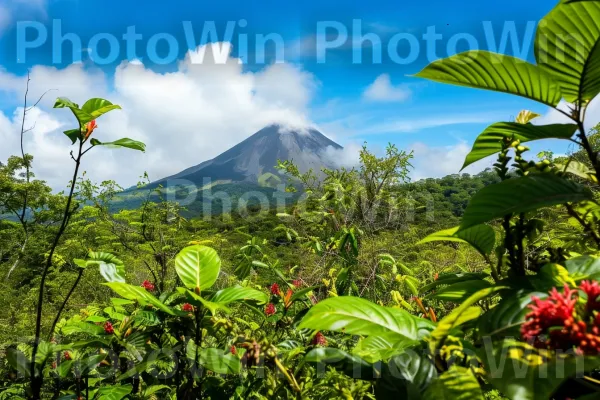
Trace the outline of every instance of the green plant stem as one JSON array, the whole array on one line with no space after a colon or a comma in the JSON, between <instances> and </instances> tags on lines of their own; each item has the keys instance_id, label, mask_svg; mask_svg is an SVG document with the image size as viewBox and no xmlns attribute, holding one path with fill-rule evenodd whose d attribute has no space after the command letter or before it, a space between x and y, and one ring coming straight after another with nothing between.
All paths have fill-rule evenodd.
<instances>
[{"instance_id":1,"label":"green plant stem","mask_svg":"<svg viewBox=\"0 0 600 400\"><path fill-rule=\"evenodd\" d=\"M79 283L85 269L79 268L79 272L77 277L74 283L62 304L50 328L48 340L50 340L54 332L56 326L65 307L70 298L74 292Z\"/></svg>"},{"instance_id":2,"label":"green plant stem","mask_svg":"<svg viewBox=\"0 0 600 400\"><path fill-rule=\"evenodd\" d=\"M514 270L516 263L515 253L514 242L511 231L510 224L511 217L512 216L508 215L504 217L503 226L504 231L505 229L505 241L504 245L506 250L508 250L510 268Z\"/></svg>"},{"instance_id":3,"label":"green plant stem","mask_svg":"<svg viewBox=\"0 0 600 400\"><path fill-rule=\"evenodd\" d=\"M518 229L517 230L517 244L518 256L517 260L518 266L518 273L521 277L526 275L525 268L525 263L524 238L524 223L525 217L524 213L520 213L517 225Z\"/></svg>"},{"instance_id":4,"label":"green plant stem","mask_svg":"<svg viewBox=\"0 0 600 400\"><path fill-rule=\"evenodd\" d=\"M36 378L35 373L35 360L39 344L41 333L41 328L43 307L43 303L45 284L48 273L52 264L52 259L60 240L66 229L70 214L70 210L73 198L78 174L81 162L83 143L80 140L77 158L74 159L76 163L68 197L63 216L62 222L51 246L41 278L38 297L36 316L36 322L35 337L32 350L32 356L30 370L32 400L39 400L41 388L43 382L43 378L40 373L40 377Z\"/></svg>"}]
</instances>

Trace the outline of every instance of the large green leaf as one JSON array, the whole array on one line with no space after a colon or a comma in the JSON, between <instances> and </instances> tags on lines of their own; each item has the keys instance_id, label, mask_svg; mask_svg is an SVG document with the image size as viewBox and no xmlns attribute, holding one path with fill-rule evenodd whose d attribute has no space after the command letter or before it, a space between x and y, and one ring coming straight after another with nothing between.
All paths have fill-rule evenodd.
<instances>
[{"instance_id":1,"label":"large green leaf","mask_svg":"<svg viewBox=\"0 0 600 400\"><path fill-rule=\"evenodd\" d=\"M90 252L85 261L85 265L88 267L97 265L102 276L107 282L125 282L125 268L123 262L115 256L109 253L103 252Z\"/></svg>"},{"instance_id":2,"label":"large green leaf","mask_svg":"<svg viewBox=\"0 0 600 400\"><path fill-rule=\"evenodd\" d=\"M461 230L512 214L532 211L544 207L558 205L570 202L578 202L592 199L592 194L589 189L570 180L551 174L539 174L509 179L497 184L487 186L477 192L471 199L464 213L461 223Z\"/></svg>"},{"instance_id":3,"label":"large green leaf","mask_svg":"<svg viewBox=\"0 0 600 400\"><path fill-rule=\"evenodd\" d=\"M269 300L269 296L264 292L252 288L239 286L234 286L219 291L214 294L210 300L215 303L223 304L227 304L238 301L246 301L251 300L259 302L260 304L264 304Z\"/></svg>"},{"instance_id":4,"label":"large green leaf","mask_svg":"<svg viewBox=\"0 0 600 400\"><path fill-rule=\"evenodd\" d=\"M401 353L405 349L418 343L419 342L394 332L384 334L369 336L359 341L353 350L353 354L358 356L369 362L373 363L382 360L386 360L397 354Z\"/></svg>"},{"instance_id":5,"label":"large green leaf","mask_svg":"<svg viewBox=\"0 0 600 400\"><path fill-rule=\"evenodd\" d=\"M562 95L558 84L551 75L547 73L539 67L522 60L512 57L479 50L473 50L436 61L430 64L416 76L440 82L475 88L484 89L508 93L528 98L554 107L560 102Z\"/></svg>"},{"instance_id":6,"label":"large green leaf","mask_svg":"<svg viewBox=\"0 0 600 400\"><path fill-rule=\"evenodd\" d=\"M514 122L499 122L493 124L487 128L479 135L475 141L472 149L465 159L462 170L473 163L486 157L502 151L502 138L513 138L522 142L520 143L543 139L570 139L575 133L578 125L570 124L534 125L530 123L525 124Z\"/></svg>"},{"instance_id":7,"label":"large green leaf","mask_svg":"<svg viewBox=\"0 0 600 400\"><path fill-rule=\"evenodd\" d=\"M117 109L121 109L120 105L116 105L107 100L99 98L92 98L87 101L80 109L94 118L95 119L108 112Z\"/></svg>"},{"instance_id":8,"label":"large green leaf","mask_svg":"<svg viewBox=\"0 0 600 400\"><path fill-rule=\"evenodd\" d=\"M110 282L103 284L109 287L118 294L124 298L130 300L135 300L143 304L149 304L166 313L172 315L176 314L168 307L160 301L145 289L141 287L121 282Z\"/></svg>"},{"instance_id":9,"label":"large green leaf","mask_svg":"<svg viewBox=\"0 0 600 400\"><path fill-rule=\"evenodd\" d=\"M379 370L359 356L349 354L339 349L329 348L323 348L319 347L312 350L306 354L298 367L298 371L305 363L316 364L319 371L325 371L324 365L332 367L345 374L356 379L367 380L372 380L378 378L380 374Z\"/></svg>"},{"instance_id":10,"label":"large green leaf","mask_svg":"<svg viewBox=\"0 0 600 400\"><path fill-rule=\"evenodd\" d=\"M600 3L591 1L568 3L562 1L539 23L535 44L535 56L540 67L554 76L555 80L560 84L564 98L569 102L588 101L594 98L600 91Z\"/></svg>"},{"instance_id":11,"label":"large green leaf","mask_svg":"<svg viewBox=\"0 0 600 400\"><path fill-rule=\"evenodd\" d=\"M193 340L190 340L186 347L186 355L188 359L195 360L206 369L221 374L235 374L239 373L241 366L240 359L236 356L230 353L225 353L223 350L214 348L202 349L197 348L197 347Z\"/></svg>"},{"instance_id":12,"label":"large green leaf","mask_svg":"<svg viewBox=\"0 0 600 400\"><path fill-rule=\"evenodd\" d=\"M175 268L178 275L185 286L190 289L199 291L210 288L214 284L218 277L220 271L221 261L217 253L214 249L205 246L197 245L184 248L175 258Z\"/></svg>"},{"instance_id":13,"label":"large green leaf","mask_svg":"<svg viewBox=\"0 0 600 400\"><path fill-rule=\"evenodd\" d=\"M99 140L94 138L89 142L94 146L102 146L111 147L115 148L120 147L128 148L144 152L146 148L145 143L128 138L124 138L111 142L102 142Z\"/></svg>"},{"instance_id":14,"label":"large green leaf","mask_svg":"<svg viewBox=\"0 0 600 400\"><path fill-rule=\"evenodd\" d=\"M425 392L423 398L425 400L485 400L478 381L470 369L454 365L445 372L432 381L430 385Z\"/></svg>"},{"instance_id":15,"label":"large green leaf","mask_svg":"<svg viewBox=\"0 0 600 400\"><path fill-rule=\"evenodd\" d=\"M391 400L404 399L417 400L422 399L423 394L432 381L437 375L436 369L432 362L424 353L424 349L416 346L415 348L407 349L405 353L392 357L388 362L383 364L381 370L382 378L377 380L375 388L376 400Z\"/></svg>"},{"instance_id":16,"label":"large green leaf","mask_svg":"<svg viewBox=\"0 0 600 400\"><path fill-rule=\"evenodd\" d=\"M433 281L433 282L420 288L420 293L427 292L439 286L444 286L451 285L455 283L462 282L477 280L482 280L487 277L489 277L489 274L483 273L452 273L448 274L443 274L439 275L438 279Z\"/></svg>"},{"instance_id":17,"label":"large green leaf","mask_svg":"<svg viewBox=\"0 0 600 400\"><path fill-rule=\"evenodd\" d=\"M307 328L315 330L323 330L343 332L348 334L369 336L374 335L380 335L393 332L410 339L419 339L423 333L421 328L426 327L431 323L398 309L383 307L361 298L346 296L327 298L311 308L301 322L299 328Z\"/></svg>"},{"instance_id":18,"label":"large green leaf","mask_svg":"<svg viewBox=\"0 0 600 400\"><path fill-rule=\"evenodd\" d=\"M132 390L132 385L107 385L109 386L104 386L98 389L97 394L97 400L121 400L127 396Z\"/></svg>"},{"instance_id":19,"label":"large green leaf","mask_svg":"<svg viewBox=\"0 0 600 400\"><path fill-rule=\"evenodd\" d=\"M484 224L480 224L466 229L460 230L460 227L451 228L434 233L428 236L416 244L419 244L436 241L446 241L461 242L469 244L472 246L483 255L486 256L490 254L494 247L495 243L495 233L492 227Z\"/></svg>"},{"instance_id":20,"label":"large green leaf","mask_svg":"<svg viewBox=\"0 0 600 400\"><path fill-rule=\"evenodd\" d=\"M491 285L488 281L482 280L469 280L471 281L458 282L448 286L443 287L426 297L429 298L433 298L442 301L446 301L458 303L461 303L472 295L481 290L490 287Z\"/></svg>"},{"instance_id":21,"label":"large green leaf","mask_svg":"<svg viewBox=\"0 0 600 400\"><path fill-rule=\"evenodd\" d=\"M574 281L589 280L600 280L600 258L596 258L589 256L582 256L574 258L565 261L564 266L569 273L569 275Z\"/></svg>"},{"instance_id":22,"label":"large green leaf","mask_svg":"<svg viewBox=\"0 0 600 400\"><path fill-rule=\"evenodd\" d=\"M600 357L587 357L572 355L558 354L536 349L526 343L509 339L495 343L487 342L481 352L480 356L488 372L486 379L504 395L511 399L526 400L546 400L552 397L552 393L567 379L574 376L594 369L600 366Z\"/></svg>"},{"instance_id":23,"label":"large green leaf","mask_svg":"<svg viewBox=\"0 0 600 400\"><path fill-rule=\"evenodd\" d=\"M91 335L103 335L104 331L103 327L92 323L76 321L68 323L61 328L61 332L65 335L75 334L79 333L83 333Z\"/></svg>"}]
</instances>

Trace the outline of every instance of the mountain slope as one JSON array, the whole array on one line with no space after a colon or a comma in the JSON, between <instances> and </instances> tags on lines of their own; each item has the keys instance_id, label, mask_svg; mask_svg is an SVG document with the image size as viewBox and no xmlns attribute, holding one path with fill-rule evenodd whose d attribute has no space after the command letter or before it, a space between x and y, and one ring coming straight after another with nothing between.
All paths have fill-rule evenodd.
<instances>
[{"instance_id":1,"label":"mountain slope","mask_svg":"<svg viewBox=\"0 0 600 400\"><path fill-rule=\"evenodd\" d=\"M342 147L314 129L304 132L284 130L278 125L272 125L264 128L230 149L221 154L213 159L189 168L179 173L155 182L157 184L166 184L169 180L184 179L202 186L208 178L212 182L223 180L237 182L243 181L250 182L257 182L262 175L266 173L278 174L275 168L278 159L283 160L293 160L302 172L312 168L317 171L322 167L333 168L333 162L324 154L327 148L341 149Z\"/></svg>"}]
</instances>

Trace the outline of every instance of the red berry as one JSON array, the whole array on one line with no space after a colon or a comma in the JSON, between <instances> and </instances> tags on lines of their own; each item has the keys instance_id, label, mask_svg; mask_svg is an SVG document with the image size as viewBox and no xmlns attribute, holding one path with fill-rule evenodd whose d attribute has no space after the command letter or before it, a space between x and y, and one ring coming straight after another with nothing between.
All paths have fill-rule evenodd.
<instances>
[{"instance_id":1,"label":"red berry","mask_svg":"<svg viewBox=\"0 0 600 400\"><path fill-rule=\"evenodd\" d=\"M234 355L238 354L237 353L237 349L233 344L230 348L230 353Z\"/></svg>"},{"instance_id":2,"label":"red berry","mask_svg":"<svg viewBox=\"0 0 600 400\"><path fill-rule=\"evenodd\" d=\"M140 285L148 291L154 291L155 289L155 285L151 282L147 280L144 280L142 284Z\"/></svg>"},{"instance_id":3,"label":"red berry","mask_svg":"<svg viewBox=\"0 0 600 400\"><path fill-rule=\"evenodd\" d=\"M266 316L271 316L275 314L276 313L276 309L274 305L275 304L269 303L265 308L265 310L264 311Z\"/></svg>"},{"instance_id":4,"label":"red berry","mask_svg":"<svg viewBox=\"0 0 600 400\"><path fill-rule=\"evenodd\" d=\"M104 325L104 330L106 334L112 334L114 333L114 329L111 323L111 322L106 321Z\"/></svg>"},{"instance_id":5,"label":"red berry","mask_svg":"<svg viewBox=\"0 0 600 400\"><path fill-rule=\"evenodd\" d=\"M192 312L194 311L194 307L190 304L188 303L184 303L183 305L182 303L181 309L186 312Z\"/></svg>"},{"instance_id":6,"label":"red berry","mask_svg":"<svg viewBox=\"0 0 600 400\"><path fill-rule=\"evenodd\" d=\"M280 293L280 289L278 284L277 283L273 283L270 288L270 291L272 295L279 295Z\"/></svg>"},{"instance_id":7,"label":"red berry","mask_svg":"<svg viewBox=\"0 0 600 400\"><path fill-rule=\"evenodd\" d=\"M67 361L72 359L70 353L67 351L66 350L63 354L64 357Z\"/></svg>"},{"instance_id":8,"label":"red berry","mask_svg":"<svg viewBox=\"0 0 600 400\"><path fill-rule=\"evenodd\" d=\"M325 337L321 332L317 332L315 336L313 337L312 342L313 345L318 345L325 346L327 343L327 341Z\"/></svg>"}]
</instances>

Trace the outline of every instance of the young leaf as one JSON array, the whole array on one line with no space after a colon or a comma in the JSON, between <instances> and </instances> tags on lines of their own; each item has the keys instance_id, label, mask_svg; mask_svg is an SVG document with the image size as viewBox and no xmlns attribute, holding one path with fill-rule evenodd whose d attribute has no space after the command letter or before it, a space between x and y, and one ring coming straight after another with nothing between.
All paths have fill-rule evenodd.
<instances>
[{"instance_id":1,"label":"young leaf","mask_svg":"<svg viewBox=\"0 0 600 400\"><path fill-rule=\"evenodd\" d=\"M86 266L97 265L102 276L107 282L125 282L125 268L123 262L115 256L109 253L103 252L90 252L86 261Z\"/></svg>"},{"instance_id":2,"label":"young leaf","mask_svg":"<svg viewBox=\"0 0 600 400\"><path fill-rule=\"evenodd\" d=\"M359 341L353 350L353 353L369 362L374 363L381 360L386 360L397 354L401 353L405 349L418 343L419 341L407 338L394 332L386 333L386 334L370 336Z\"/></svg>"},{"instance_id":3,"label":"young leaf","mask_svg":"<svg viewBox=\"0 0 600 400\"><path fill-rule=\"evenodd\" d=\"M92 98L87 101L80 109L94 118L95 119L108 112L117 109L121 109L120 105L114 105L109 101L104 99L98 98Z\"/></svg>"},{"instance_id":4,"label":"young leaf","mask_svg":"<svg viewBox=\"0 0 600 400\"><path fill-rule=\"evenodd\" d=\"M94 138L89 142L94 146L104 146L116 148L119 147L129 148L134 150L138 150L144 152L146 148L145 144L142 142L127 138L123 138L112 142L102 142Z\"/></svg>"},{"instance_id":5,"label":"young leaf","mask_svg":"<svg viewBox=\"0 0 600 400\"><path fill-rule=\"evenodd\" d=\"M476 139L472 149L466 158L461 170L475 162L502 150L502 138L513 138L519 140L523 143L536 140L545 139L570 139L575 133L577 129L577 125L573 124L562 124L542 125L524 124L516 122L499 122L493 124L484 130Z\"/></svg>"},{"instance_id":6,"label":"young leaf","mask_svg":"<svg viewBox=\"0 0 600 400\"><path fill-rule=\"evenodd\" d=\"M423 400L485 400L479 383L477 379L473 374L471 370L464 367L453 365L445 372L432 381L430 385L424 393Z\"/></svg>"},{"instance_id":7,"label":"young leaf","mask_svg":"<svg viewBox=\"0 0 600 400\"><path fill-rule=\"evenodd\" d=\"M269 296L265 293L261 291L252 288L239 286L234 286L221 290L214 294L210 300L215 303L223 304L223 305L238 301L244 301L251 300L258 301L260 305L265 303L269 300Z\"/></svg>"},{"instance_id":8,"label":"young leaf","mask_svg":"<svg viewBox=\"0 0 600 400\"><path fill-rule=\"evenodd\" d=\"M464 213L460 228L461 230L512 214L532 211L544 207L563 204L570 202L580 202L586 200L592 200L592 193L588 188L571 181L552 174L540 174L509 179L499 183L485 187L476 193L471 199Z\"/></svg>"},{"instance_id":9,"label":"young leaf","mask_svg":"<svg viewBox=\"0 0 600 400\"><path fill-rule=\"evenodd\" d=\"M210 288L216 281L220 271L221 261L217 253L214 249L205 246L195 245L184 248L175 258L175 268L178 275L181 280L186 287L192 290L202 290Z\"/></svg>"},{"instance_id":10,"label":"young leaf","mask_svg":"<svg viewBox=\"0 0 600 400\"><path fill-rule=\"evenodd\" d=\"M485 51L474 50L452 56L445 59L438 60L430 64L416 76L439 82L508 93L528 98L553 107L559 104L562 97L560 87L553 77L537 66L516 58L509 56L497 54Z\"/></svg>"},{"instance_id":11,"label":"young leaf","mask_svg":"<svg viewBox=\"0 0 600 400\"><path fill-rule=\"evenodd\" d=\"M484 224L480 224L466 229L460 230L460 227L457 227L437 232L428 236L416 244L421 244L436 241L446 241L461 242L469 244L472 246L485 257L490 254L494 247L495 243L495 233L492 227Z\"/></svg>"}]
</instances>

